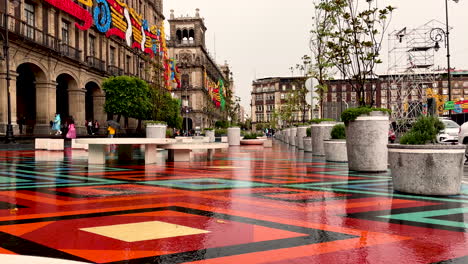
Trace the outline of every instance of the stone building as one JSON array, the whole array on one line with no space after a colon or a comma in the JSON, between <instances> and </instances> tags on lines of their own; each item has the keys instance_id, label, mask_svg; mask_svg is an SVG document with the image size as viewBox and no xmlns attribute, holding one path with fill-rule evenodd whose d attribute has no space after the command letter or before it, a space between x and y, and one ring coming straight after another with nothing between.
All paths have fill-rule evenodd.
<instances>
[{"instance_id":1,"label":"stone building","mask_svg":"<svg viewBox=\"0 0 468 264\"><path fill-rule=\"evenodd\" d=\"M281 107L285 104L287 99L291 92L300 88L304 85L305 77L270 77L268 78L257 79L252 82L251 101L251 111L252 125L255 129L256 124L267 124L274 120L274 113L280 111ZM304 117L302 112L299 111L292 113L292 122L299 122L310 120L310 114L307 110ZM283 122L280 120L276 120L278 126L282 126Z\"/></svg>"},{"instance_id":2,"label":"stone building","mask_svg":"<svg viewBox=\"0 0 468 264\"><path fill-rule=\"evenodd\" d=\"M162 56L164 51L163 5L161 0L130 0L126 3L110 0L62 0L58 1L46 0L27 1L21 0L18 4L13 5L9 0L8 17L9 54L11 113L11 119L16 135L18 131L17 120L23 120L26 126L26 133L49 134L49 121L53 119L55 112L60 113L63 119L71 115L74 119L79 133L85 133L84 122L88 119L98 120L103 125L108 117L103 109L105 95L101 87L103 78L115 75L124 75L137 76L150 82L151 77L148 71L149 62L157 56ZM8 107L7 102L6 67L7 62L3 53L0 65L0 133L4 133L7 122ZM0 1L2 45L6 46L5 37L5 1ZM136 120L128 120L129 126L135 128Z\"/></svg>"},{"instance_id":3,"label":"stone building","mask_svg":"<svg viewBox=\"0 0 468 264\"><path fill-rule=\"evenodd\" d=\"M184 130L189 129L213 127L216 121L227 119L227 106L222 101L229 102L232 91L233 83L229 66L225 61L225 65L218 65L216 62L209 54L205 44L205 33L207 29L204 22L204 18L200 18L199 9L197 9L194 17L185 16L175 17L173 9L171 12L169 21L170 26L170 40L168 40L169 55L176 59L181 78L181 87L172 89L173 96L182 100L182 115L184 119L183 126ZM221 89L220 84L224 84Z\"/></svg>"}]
</instances>

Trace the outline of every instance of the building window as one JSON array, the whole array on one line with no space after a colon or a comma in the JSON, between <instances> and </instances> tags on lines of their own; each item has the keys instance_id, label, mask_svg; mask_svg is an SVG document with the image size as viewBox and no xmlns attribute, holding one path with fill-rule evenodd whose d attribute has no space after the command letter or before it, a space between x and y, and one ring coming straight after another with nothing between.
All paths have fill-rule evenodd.
<instances>
[{"instance_id":1,"label":"building window","mask_svg":"<svg viewBox=\"0 0 468 264\"><path fill-rule=\"evenodd\" d=\"M115 65L115 49L114 47L110 47L109 58L110 61L109 62L110 65Z\"/></svg>"},{"instance_id":2,"label":"building window","mask_svg":"<svg viewBox=\"0 0 468 264\"><path fill-rule=\"evenodd\" d=\"M296 90L296 87L294 83L292 86L292 90Z\"/></svg>"},{"instance_id":3,"label":"building window","mask_svg":"<svg viewBox=\"0 0 468 264\"><path fill-rule=\"evenodd\" d=\"M96 50L95 45L96 41L96 37L92 35L89 35L89 55L93 57L96 57Z\"/></svg>"},{"instance_id":4,"label":"building window","mask_svg":"<svg viewBox=\"0 0 468 264\"><path fill-rule=\"evenodd\" d=\"M188 88L189 86L189 75L187 74L183 74L181 80L181 87L184 88Z\"/></svg>"},{"instance_id":5,"label":"building window","mask_svg":"<svg viewBox=\"0 0 468 264\"><path fill-rule=\"evenodd\" d=\"M25 7L24 12L25 10L26 26L26 36L29 38L34 39L34 35L35 19L35 8L32 4L25 2Z\"/></svg>"},{"instance_id":6,"label":"building window","mask_svg":"<svg viewBox=\"0 0 468 264\"><path fill-rule=\"evenodd\" d=\"M285 94L281 94L280 98L283 99L285 99Z\"/></svg>"},{"instance_id":7,"label":"building window","mask_svg":"<svg viewBox=\"0 0 468 264\"><path fill-rule=\"evenodd\" d=\"M68 45L70 44L70 23L66 21L63 20L62 23L61 31L62 35L62 42Z\"/></svg>"},{"instance_id":8,"label":"building window","mask_svg":"<svg viewBox=\"0 0 468 264\"><path fill-rule=\"evenodd\" d=\"M126 59L126 72L129 73L130 73L130 66L131 56L128 56L127 54Z\"/></svg>"}]
</instances>

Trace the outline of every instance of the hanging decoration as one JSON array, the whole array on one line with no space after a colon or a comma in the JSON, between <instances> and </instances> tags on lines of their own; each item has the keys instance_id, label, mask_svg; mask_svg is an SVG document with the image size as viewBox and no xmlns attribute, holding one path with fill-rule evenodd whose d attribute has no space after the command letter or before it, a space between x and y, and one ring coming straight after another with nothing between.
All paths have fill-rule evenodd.
<instances>
[{"instance_id":1,"label":"hanging decoration","mask_svg":"<svg viewBox=\"0 0 468 264\"><path fill-rule=\"evenodd\" d=\"M147 54L151 57L158 55L162 58L165 69L169 71L168 67L169 59L167 55L167 50L164 33L163 21L158 25L149 25L147 20L145 19L131 7L119 0L46 0L46 2L68 14L80 21L75 23L76 27L84 31L88 30L94 23L98 31L105 34L108 37L115 36L125 41L129 47L137 49ZM92 13L79 4L92 8Z\"/></svg>"}]
</instances>

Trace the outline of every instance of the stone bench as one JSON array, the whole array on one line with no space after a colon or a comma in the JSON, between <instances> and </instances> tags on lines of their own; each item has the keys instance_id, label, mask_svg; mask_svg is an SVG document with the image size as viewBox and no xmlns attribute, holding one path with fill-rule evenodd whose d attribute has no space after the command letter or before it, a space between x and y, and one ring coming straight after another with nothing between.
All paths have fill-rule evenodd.
<instances>
[{"instance_id":1,"label":"stone bench","mask_svg":"<svg viewBox=\"0 0 468 264\"><path fill-rule=\"evenodd\" d=\"M76 139L71 139L71 148L74 149L83 149L88 150L88 144L82 144L76 143Z\"/></svg>"},{"instance_id":2,"label":"stone bench","mask_svg":"<svg viewBox=\"0 0 468 264\"><path fill-rule=\"evenodd\" d=\"M199 150L207 150L208 154L208 160L212 160L215 149L224 149L230 146L226 143L207 143L199 142L201 143L194 142L190 143L180 143L161 145L158 147L165 149L167 149L169 153L168 157L170 161L190 161L190 155L192 151Z\"/></svg>"},{"instance_id":3,"label":"stone bench","mask_svg":"<svg viewBox=\"0 0 468 264\"><path fill-rule=\"evenodd\" d=\"M153 164L157 163L158 159L158 154L157 150L158 146L163 145L171 144L176 142L176 139L156 138L95 138L91 139L76 139L77 144L88 144L88 164L105 164L106 151L105 146L108 145L118 145L118 153L119 157L125 158L132 159L132 145L144 145L145 159L145 164Z\"/></svg>"},{"instance_id":4,"label":"stone bench","mask_svg":"<svg viewBox=\"0 0 468 264\"><path fill-rule=\"evenodd\" d=\"M42 150L58 150L63 151L64 149L64 139L60 138L36 138L35 141L35 149Z\"/></svg>"}]
</instances>

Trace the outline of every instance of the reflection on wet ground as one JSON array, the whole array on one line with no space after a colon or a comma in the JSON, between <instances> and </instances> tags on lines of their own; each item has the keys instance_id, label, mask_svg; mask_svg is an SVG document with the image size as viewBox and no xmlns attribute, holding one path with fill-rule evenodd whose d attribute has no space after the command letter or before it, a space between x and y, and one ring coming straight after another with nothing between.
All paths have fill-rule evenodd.
<instances>
[{"instance_id":1,"label":"reflection on wet ground","mask_svg":"<svg viewBox=\"0 0 468 264\"><path fill-rule=\"evenodd\" d=\"M416 196L402 193L393 193L389 175L349 172L344 163L327 163L322 159L276 142L273 148L253 147L232 147L225 151L217 151L213 161L179 162L145 166L142 159L129 163L122 163L110 154L107 166L87 166L87 152L68 149L64 152L37 152L24 148L0 150L0 254L27 255L96 263L276 263L468 263L468 186L464 184L463 195L447 197ZM133 157L141 155L140 148L135 147Z\"/></svg>"}]
</instances>

